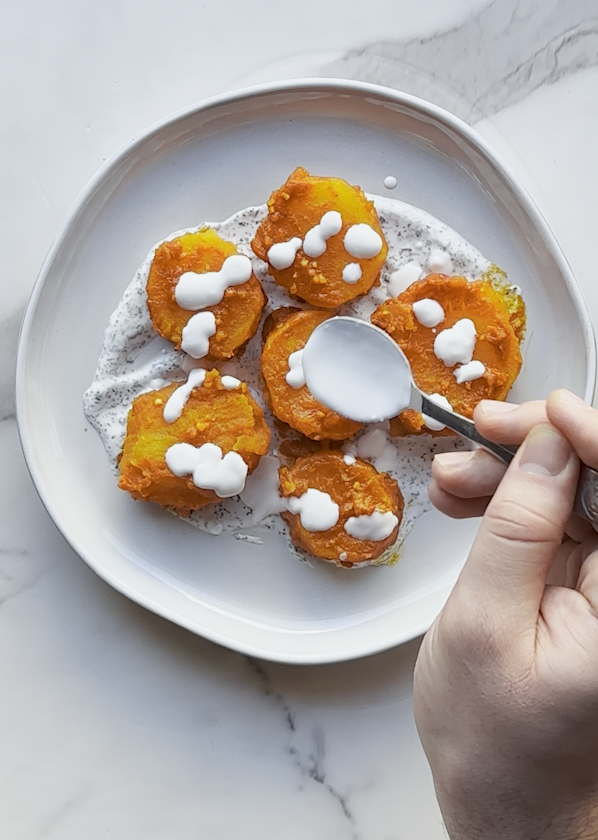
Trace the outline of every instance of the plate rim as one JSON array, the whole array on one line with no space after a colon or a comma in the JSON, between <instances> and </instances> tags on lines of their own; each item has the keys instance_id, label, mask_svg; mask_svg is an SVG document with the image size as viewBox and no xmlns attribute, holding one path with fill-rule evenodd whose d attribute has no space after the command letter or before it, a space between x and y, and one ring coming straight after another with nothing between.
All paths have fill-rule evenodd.
<instances>
[{"instance_id":1,"label":"plate rim","mask_svg":"<svg viewBox=\"0 0 598 840\"><path fill-rule=\"evenodd\" d=\"M59 531L78 556L104 581L137 604L210 641L243 654L274 662L310 665L349 661L382 652L404 643L425 633L431 624L427 620L409 632L400 632L379 640L375 638L358 651L339 651L322 654L296 653L283 654L276 651L259 650L238 638L233 646L225 634L202 626L200 630L187 618L145 596L96 562L94 555L71 534L44 481L43 472L27 434L28 418L25 397L25 383L29 342L41 294L53 264L72 226L96 190L111 173L130 155L164 130L199 113L272 94L320 92L360 94L386 100L424 116L462 136L484 159L500 172L525 212L530 218L544 241L550 245L550 252L564 281L580 323L586 348L587 376L584 400L591 403L595 392L597 371L596 336L584 295L553 232L528 192L519 182L510 168L493 148L475 129L448 111L419 97L391 88L375 84L343 79L304 78L263 84L242 88L205 99L170 114L149 126L120 147L104 162L79 193L60 225L39 270L28 301L19 334L15 375L16 417L20 441L28 471L41 502Z\"/></svg>"}]
</instances>

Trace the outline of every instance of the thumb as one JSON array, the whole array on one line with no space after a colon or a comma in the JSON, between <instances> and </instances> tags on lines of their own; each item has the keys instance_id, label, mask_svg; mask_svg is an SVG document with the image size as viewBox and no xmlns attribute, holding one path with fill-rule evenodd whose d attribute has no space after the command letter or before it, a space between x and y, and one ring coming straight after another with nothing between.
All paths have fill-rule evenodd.
<instances>
[{"instance_id":1,"label":"thumb","mask_svg":"<svg viewBox=\"0 0 598 840\"><path fill-rule=\"evenodd\" d=\"M502 625L507 615L521 627L537 620L547 576L563 537L565 527L572 508L579 469L578 459L566 438L550 425L542 424L533 428L518 451L488 507L459 582L461 594L475 600L484 611L489 621L495 617Z\"/></svg>"}]
</instances>

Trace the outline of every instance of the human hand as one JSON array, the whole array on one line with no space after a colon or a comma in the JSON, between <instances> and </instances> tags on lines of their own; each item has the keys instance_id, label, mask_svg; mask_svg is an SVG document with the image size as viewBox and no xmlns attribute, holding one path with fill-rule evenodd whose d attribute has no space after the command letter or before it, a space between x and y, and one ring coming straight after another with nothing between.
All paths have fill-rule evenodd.
<instances>
[{"instance_id":1,"label":"human hand","mask_svg":"<svg viewBox=\"0 0 598 840\"><path fill-rule=\"evenodd\" d=\"M416 723L433 772L439 802L452 840L533 840L578 840L598 837L598 537L587 523L570 518L579 469L578 456L591 467L598 468L598 414L568 392L559 391L544 402L527 404L509 411L481 404L474 418L481 433L500 443L523 443L507 472L489 455L477 451L469 462L445 456L436 459L431 497L439 507L453 516L485 515L467 563L446 606L424 640L416 666L414 696ZM546 585L551 572L560 585Z\"/></svg>"}]
</instances>

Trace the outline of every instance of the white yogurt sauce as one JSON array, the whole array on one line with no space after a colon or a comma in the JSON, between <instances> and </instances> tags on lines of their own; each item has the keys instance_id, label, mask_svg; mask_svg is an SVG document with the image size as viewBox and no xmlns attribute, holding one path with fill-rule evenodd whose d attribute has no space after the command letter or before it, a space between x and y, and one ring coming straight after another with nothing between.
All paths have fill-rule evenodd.
<instances>
[{"instance_id":1,"label":"white yogurt sauce","mask_svg":"<svg viewBox=\"0 0 598 840\"><path fill-rule=\"evenodd\" d=\"M223 455L222 450L219 446L211 443L205 443L199 447L186 443L178 443L172 445L167 451L165 456L166 464L173 474L179 477L192 475L193 482L198 488L212 490L222 499L238 495L244 488L248 470L247 464L237 452L228 452Z\"/></svg>"},{"instance_id":2,"label":"white yogurt sauce","mask_svg":"<svg viewBox=\"0 0 598 840\"><path fill-rule=\"evenodd\" d=\"M396 297L404 291L413 283L420 279L423 273L421 265L413 262L409 262L391 273L388 282L388 289L391 297Z\"/></svg>"},{"instance_id":3,"label":"white yogurt sauce","mask_svg":"<svg viewBox=\"0 0 598 840\"><path fill-rule=\"evenodd\" d=\"M357 263L349 263L343 268L342 275L342 279L347 283L351 285L355 284L361 279L362 275L362 271L361 266Z\"/></svg>"},{"instance_id":4,"label":"white yogurt sauce","mask_svg":"<svg viewBox=\"0 0 598 840\"><path fill-rule=\"evenodd\" d=\"M281 496L279 490L279 470L280 464L277 458L271 454L262 457L255 471L247 477L245 488L240 492L241 500L252 510L252 523L259 523L271 515L288 509L287 500Z\"/></svg>"},{"instance_id":5,"label":"white yogurt sauce","mask_svg":"<svg viewBox=\"0 0 598 840\"><path fill-rule=\"evenodd\" d=\"M240 387L242 381L237 378L229 375L222 375L221 378L221 382L224 388L228 391L234 390Z\"/></svg>"},{"instance_id":6,"label":"white yogurt sauce","mask_svg":"<svg viewBox=\"0 0 598 840\"><path fill-rule=\"evenodd\" d=\"M346 533L359 540L376 541L380 541L388 538L397 526L398 522L398 517L391 511L384 512L376 510L372 514L349 517L344 526Z\"/></svg>"},{"instance_id":7,"label":"white yogurt sauce","mask_svg":"<svg viewBox=\"0 0 598 840\"><path fill-rule=\"evenodd\" d=\"M298 497L293 496L288 499L288 508L292 514L299 514L302 527L309 532L318 532L327 531L338 523L340 513L338 504L332 500L329 494L310 487L302 496Z\"/></svg>"},{"instance_id":8,"label":"white yogurt sauce","mask_svg":"<svg viewBox=\"0 0 598 840\"><path fill-rule=\"evenodd\" d=\"M305 255L313 259L319 257L326 252L327 244L327 240L341 231L343 225L341 214L335 210L326 212L321 218L320 223L311 228L305 235L303 242L303 250Z\"/></svg>"},{"instance_id":9,"label":"white yogurt sauce","mask_svg":"<svg viewBox=\"0 0 598 840\"><path fill-rule=\"evenodd\" d=\"M197 366L195 361L155 333L147 307L146 283L157 244L151 249L130 283L108 323L94 381L84 395L84 414L101 438L114 472L118 474L118 459L125 437L128 412L135 397L154 389L156 380L163 386L177 380ZM380 287L341 308L342 313L368 319L380 301L404 290L391 291L390 278L409 266L410 282L418 279L428 255L436 248L443 248L450 254L456 273L470 280L479 279L491 266L490 262L456 232L423 210L391 198L366 195L374 202L389 249L389 265L382 268ZM465 445L460 439L451 437L431 439L428 435L394 438L388 436L385 452L373 461L376 468L387 472L399 482L405 501L405 509L400 525L398 543L403 541L418 517L430 509L427 487L430 481L432 457L436 452L463 449ZM242 491L245 500L230 498L193 512L184 521L210 533L234 533L258 526L265 542L279 534L287 535L286 525L278 515L268 515L258 503L259 493L251 498ZM268 296L270 311L279 307L298 304L268 275L268 265L253 255L250 244L260 223L267 215L267 205L245 208L223 222L208 223L222 238L235 242L239 251L250 257L254 271ZM272 431L272 449L276 450L281 440L271 413L262 396L259 366L261 339L261 328L248 344L242 357L216 365L220 370L245 382L262 408ZM166 242L186 233L198 231L207 224L199 220L197 227L172 232ZM278 473L275 459L270 473L278 496ZM289 550L303 561L309 557L289 542ZM266 460L262 458L257 469L246 481L246 490ZM387 551L372 564L387 562Z\"/></svg>"},{"instance_id":10,"label":"white yogurt sauce","mask_svg":"<svg viewBox=\"0 0 598 840\"><path fill-rule=\"evenodd\" d=\"M303 350L299 350L292 353L288 358L288 364L289 370L285 378L288 385L295 389L299 389L305 385L305 378L302 364Z\"/></svg>"},{"instance_id":11,"label":"white yogurt sauce","mask_svg":"<svg viewBox=\"0 0 598 840\"><path fill-rule=\"evenodd\" d=\"M382 249L383 245L382 237L369 225L364 223L360 223L349 227L344 237L344 245L349 254L358 259L365 259L372 258L378 255Z\"/></svg>"},{"instance_id":12,"label":"white yogurt sauce","mask_svg":"<svg viewBox=\"0 0 598 840\"><path fill-rule=\"evenodd\" d=\"M214 313L210 311L196 313L191 317L183 329L182 334L181 347L183 351L195 359L202 359L209 353L209 340L216 332L216 321Z\"/></svg>"},{"instance_id":13,"label":"white yogurt sauce","mask_svg":"<svg viewBox=\"0 0 598 840\"><path fill-rule=\"evenodd\" d=\"M384 186L388 189L392 189L396 188L398 182L396 177L392 175L389 175L384 178Z\"/></svg>"},{"instance_id":14,"label":"white yogurt sauce","mask_svg":"<svg viewBox=\"0 0 598 840\"><path fill-rule=\"evenodd\" d=\"M268 262L277 270L283 270L289 268L294 262L296 255L302 244L302 240L298 237L293 237L290 241L275 244L271 246L267 253Z\"/></svg>"},{"instance_id":15,"label":"white yogurt sauce","mask_svg":"<svg viewBox=\"0 0 598 840\"><path fill-rule=\"evenodd\" d=\"M470 362L458 367L454 370L454 374L457 384L461 384L479 379L484 375L486 369L484 364L481 361L473 360Z\"/></svg>"},{"instance_id":16,"label":"white yogurt sauce","mask_svg":"<svg viewBox=\"0 0 598 840\"><path fill-rule=\"evenodd\" d=\"M226 258L220 270L216 272L206 272L202 273L186 272L181 275L175 288L175 300L180 307L186 310L194 311L218 304L222 301L227 288L244 284L250 279L252 272L251 260L246 255L236 254Z\"/></svg>"},{"instance_id":17,"label":"white yogurt sauce","mask_svg":"<svg viewBox=\"0 0 598 840\"><path fill-rule=\"evenodd\" d=\"M477 334L474 322L468 318L459 319L451 328L439 332L434 341L434 352L437 358L442 361L448 368L457 364L467 364L472 361Z\"/></svg>"},{"instance_id":18,"label":"white yogurt sauce","mask_svg":"<svg viewBox=\"0 0 598 840\"><path fill-rule=\"evenodd\" d=\"M427 266L431 273L435 273L447 275L451 275L453 272L453 263L450 255L446 250L440 249L433 249L427 261Z\"/></svg>"},{"instance_id":19,"label":"white yogurt sauce","mask_svg":"<svg viewBox=\"0 0 598 840\"><path fill-rule=\"evenodd\" d=\"M194 388L199 387L203 384L206 374L206 369L198 368L190 371L187 381L173 392L165 404L163 411L163 416L165 421L170 424L179 419L190 396Z\"/></svg>"},{"instance_id":20,"label":"white yogurt sauce","mask_svg":"<svg viewBox=\"0 0 598 840\"><path fill-rule=\"evenodd\" d=\"M449 411L453 411L452 407L447 398L439 394L435 393L427 396L430 400ZM440 431L446 428L446 426L440 422L424 414L423 415L424 424L427 428L433 431Z\"/></svg>"},{"instance_id":21,"label":"white yogurt sauce","mask_svg":"<svg viewBox=\"0 0 598 840\"><path fill-rule=\"evenodd\" d=\"M436 300L425 298L415 302L412 306L413 313L420 324L426 327L433 328L439 325L445 319L445 313L443 308Z\"/></svg>"},{"instance_id":22,"label":"white yogurt sauce","mask_svg":"<svg viewBox=\"0 0 598 840\"><path fill-rule=\"evenodd\" d=\"M356 456L353 454L346 452L343 457L344 462L347 466L351 466L355 464L356 462Z\"/></svg>"}]
</instances>

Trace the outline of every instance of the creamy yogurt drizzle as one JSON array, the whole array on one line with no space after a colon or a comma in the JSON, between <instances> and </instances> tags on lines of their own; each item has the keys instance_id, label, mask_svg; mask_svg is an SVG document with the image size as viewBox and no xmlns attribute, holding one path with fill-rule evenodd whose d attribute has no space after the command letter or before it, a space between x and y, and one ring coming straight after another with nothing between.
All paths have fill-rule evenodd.
<instances>
[{"instance_id":1,"label":"creamy yogurt drizzle","mask_svg":"<svg viewBox=\"0 0 598 840\"><path fill-rule=\"evenodd\" d=\"M326 212L321 218L320 223L311 228L305 235L303 242L303 250L306 256L312 258L316 258L325 253L327 246L327 240L341 231L343 225L341 214L335 210Z\"/></svg>"},{"instance_id":2,"label":"creamy yogurt drizzle","mask_svg":"<svg viewBox=\"0 0 598 840\"><path fill-rule=\"evenodd\" d=\"M302 240L298 237L294 237L286 242L277 243L271 246L267 253L268 262L277 270L283 270L289 268L293 263L299 250L302 245Z\"/></svg>"},{"instance_id":3,"label":"creamy yogurt drizzle","mask_svg":"<svg viewBox=\"0 0 598 840\"><path fill-rule=\"evenodd\" d=\"M299 350L290 354L288 358L288 364L289 370L285 378L288 385L295 389L299 389L305 385L305 378L302 363L303 350Z\"/></svg>"},{"instance_id":4,"label":"creamy yogurt drizzle","mask_svg":"<svg viewBox=\"0 0 598 840\"><path fill-rule=\"evenodd\" d=\"M166 422L170 424L179 419L190 396L194 388L199 387L203 384L206 374L206 369L198 368L190 371L187 381L173 392L165 404L163 411L163 417Z\"/></svg>"},{"instance_id":5,"label":"creamy yogurt drizzle","mask_svg":"<svg viewBox=\"0 0 598 840\"><path fill-rule=\"evenodd\" d=\"M197 360L205 357L209 351L209 340L216 332L216 321L214 313L210 311L206 311L197 313L191 317L183 329L182 334L181 346L182 350L193 358Z\"/></svg>"},{"instance_id":6,"label":"creamy yogurt drizzle","mask_svg":"<svg viewBox=\"0 0 598 840\"><path fill-rule=\"evenodd\" d=\"M368 515L353 516L348 518L344 526L346 533L359 540L366 541L380 541L388 538L392 533L398 524L398 517L391 511L384 512L376 510Z\"/></svg>"},{"instance_id":7,"label":"creamy yogurt drizzle","mask_svg":"<svg viewBox=\"0 0 598 840\"><path fill-rule=\"evenodd\" d=\"M193 272L184 272L180 277L175 288L175 299L178 305L184 309L194 311L218 304L222 301L227 288L243 284L250 279L252 271L251 261L246 255L237 254L227 257L219 271L199 273Z\"/></svg>"},{"instance_id":8,"label":"creamy yogurt drizzle","mask_svg":"<svg viewBox=\"0 0 598 840\"><path fill-rule=\"evenodd\" d=\"M398 182L396 177L392 175L389 175L384 178L384 186L388 189L392 189L396 188Z\"/></svg>"},{"instance_id":9,"label":"creamy yogurt drizzle","mask_svg":"<svg viewBox=\"0 0 598 840\"><path fill-rule=\"evenodd\" d=\"M357 263L349 263L343 268L342 275L342 279L347 283L352 285L357 283L361 279L362 275L362 271L361 266Z\"/></svg>"},{"instance_id":10,"label":"creamy yogurt drizzle","mask_svg":"<svg viewBox=\"0 0 598 840\"><path fill-rule=\"evenodd\" d=\"M427 261L427 266L431 273L436 273L450 275L453 273L453 263L449 253L442 249L433 249Z\"/></svg>"},{"instance_id":11,"label":"creamy yogurt drizzle","mask_svg":"<svg viewBox=\"0 0 598 840\"><path fill-rule=\"evenodd\" d=\"M257 468L246 480L245 487L240 493L241 499L252 511L251 524L259 523L271 515L284 511L288 509L287 499L281 496L279 490L279 459L272 455L266 455L261 458Z\"/></svg>"},{"instance_id":12,"label":"creamy yogurt drizzle","mask_svg":"<svg viewBox=\"0 0 598 840\"><path fill-rule=\"evenodd\" d=\"M369 225L364 223L360 223L349 227L344 237L344 245L349 254L358 259L365 259L372 258L378 255L382 249L383 245L382 237Z\"/></svg>"},{"instance_id":13,"label":"creamy yogurt drizzle","mask_svg":"<svg viewBox=\"0 0 598 840\"><path fill-rule=\"evenodd\" d=\"M193 482L198 488L212 490L222 499L238 495L244 489L248 468L242 457L236 452L228 452L224 456L220 447L212 443L205 443L199 447L186 443L175 443L168 449L165 456L166 464L173 474L179 477L191 475Z\"/></svg>"},{"instance_id":14,"label":"creamy yogurt drizzle","mask_svg":"<svg viewBox=\"0 0 598 840\"><path fill-rule=\"evenodd\" d=\"M412 306L413 311L416 318L421 325L431 328L438 326L445 319L445 312L441 305L433 299L426 298L415 302Z\"/></svg>"},{"instance_id":15,"label":"creamy yogurt drizzle","mask_svg":"<svg viewBox=\"0 0 598 840\"><path fill-rule=\"evenodd\" d=\"M84 396L85 416L100 436L114 470L118 472L117 460L124 442L128 412L136 396L181 379L181 371L187 373L197 365L191 358L157 335L152 326L147 307L146 284L156 245L149 252L129 285L108 324L95 378ZM342 312L367 319L380 302L397 294L421 276L423 266L434 249L443 249L451 256L454 272L473 281L491 268L490 262L456 232L423 210L386 196L366 195L374 202L389 249L389 262L382 269L380 286L345 306ZM463 442L453 437L431 439L426 435L392 439L386 433L386 444L382 453L372 461L377 470L387 472L399 481L405 501L405 510L400 524L398 542L402 542L419 516L431 508L427 492L433 452L463 449ZM230 498L193 512L185 521L209 533L236 533L250 527L259 527L265 544L288 531L279 517L267 514L269 505L259 505L267 486L272 508L285 503L278 494L278 463L273 454L262 458L258 467L246 480L247 491L263 466L270 477L253 496L242 493L246 500ZM282 306L297 305L268 274L268 265L252 255L251 242L261 221L267 216L266 204L242 210L223 222L208 223L222 238L235 242L239 251L250 255L252 266L268 297L271 310ZM244 381L261 406L272 430L272 447L275 451L281 440L268 407L262 398L259 366L261 335L259 329L241 357L216 366L222 371ZM207 226L200 219L198 226L169 234L166 242ZM303 560L310 559L289 542L289 550ZM401 288L392 287L392 276L401 276ZM384 563L389 558L386 552L372 564ZM361 433L353 444L360 447Z\"/></svg>"},{"instance_id":16,"label":"creamy yogurt drizzle","mask_svg":"<svg viewBox=\"0 0 598 840\"><path fill-rule=\"evenodd\" d=\"M457 384L473 381L483 376L486 369L484 364L481 361L474 360L458 367L454 370L454 374Z\"/></svg>"},{"instance_id":17,"label":"creamy yogurt drizzle","mask_svg":"<svg viewBox=\"0 0 598 840\"><path fill-rule=\"evenodd\" d=\"M448 368L457 364L467 364L472 361L477 334L474 322L468 318L459 319L451 328L439 332L434 341L434 352L437 358L442 361Z\"/></svg>"},{"instance_id":18,"label":"creamy yogurt drizzle","mask_svg":"<svg viewBox=\"0 0 598 840\"><path fill-rule=\"evenodd\" d=\"M229 391L234 390L240 387L242 383L238 378L228 375L223 375L221 378L221 383L225 389L225 390Z\"/></svg>"},{"instance_id":19,"label":"creamy yogurt drizzle","mask_svg":"<svg viewBox=\"0 0 598 840\"><path fill-rule=\"evenodd\" d=\"M327 531L338 523L340 513L338 504L332 500L329 494L310 487L301 497L292 496L288 500L288 508L292 514L299 514L302 527L309 532L318 532Z\"/></svg>"},{"instance_id":20,"label":"creamy yogurt drizzle","mask_svg":"<svg viewBox=\"0 0 598 840\"><path fill-rule=\"evenodd\" d=\"M422 277L423 271L421 265L414 262L409 262L392 272L388 281L388 286L391 297L396 297L406 290L410 285L418 280Z\"/></svg>"},{"instance_id":21,"label":"creamy yogurt drizzle","mask_svg":"<svg viewBox=\"0 0 598 840\"><path fill-rule=\"evenodd\" d=\"M427 395L429 399L449 411L453 411L453 408L446 397L437 393ZM433 431L440 431L446 428L445 425L434 419L424 414L423 415L424 424L427 428Z\"/></svg>"}]
</instances>

